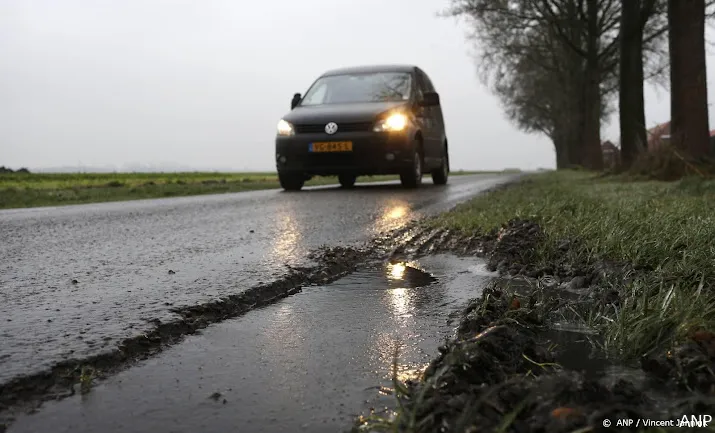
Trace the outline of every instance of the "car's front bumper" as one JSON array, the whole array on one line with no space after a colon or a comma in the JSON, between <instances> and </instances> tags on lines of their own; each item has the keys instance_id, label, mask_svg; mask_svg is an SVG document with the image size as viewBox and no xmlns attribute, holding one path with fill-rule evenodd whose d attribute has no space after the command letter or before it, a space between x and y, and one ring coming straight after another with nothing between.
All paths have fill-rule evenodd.
<instances>
[{"instance_id":1,"label":"car's front bumper","mask_svg":"<svg viewBox=\"0 0 715 433\"><path fill-rule=\"evenodd\" d=\"M322 134L299 134L291 137L276 137L276 162L278 171L301 173L324 176L343 174L366 175L389 174L398 174L410 168L414 162L411 135L407 133L353 132L341 134L330 135ZM312 142L351 141L353 150L349 152L324 152L316 153L308 151Z\"/></svg>"}]
</instances>

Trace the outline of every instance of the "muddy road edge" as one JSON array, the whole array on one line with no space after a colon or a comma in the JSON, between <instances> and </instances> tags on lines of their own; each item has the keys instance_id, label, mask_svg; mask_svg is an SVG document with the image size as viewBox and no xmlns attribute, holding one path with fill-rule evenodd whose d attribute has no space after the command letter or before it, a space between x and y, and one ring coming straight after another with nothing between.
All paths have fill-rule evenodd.
<instances>
[{"instance_id":1,"label":"muddy road edge","mask_svg":"<svg viewBox=\"0 0 715 433\"><path fill-rule=\"evenodd\" d=\"M410 257L415 258L440 251L461 254L475 254L480 243L476 238L465 245L462 238L445 233L441 230L425 229L417 220L373 238L361 246L325 246L310 253L308 257L316 262L316 266L300 268L289 268L285 276L270 283L256 285L239 293L206 303L179 308L172 311L179 317L171 322L151 321L154 327L143 333L123 340L106 352L88 357L65 360L42 372L19 377L0 385L0 433L13 422L15 413L36 411L45 401L65 399L82 391L82 383L89 375L91 381L99 382L143 360L153 357L167 348L180 343L186 337L212 324L237 317L300 292L304 287L332 282L346 275L368 261L393 260ZM482 190L480 194L509 187L521 181L525 174L511 177L495 186Z\"/></svg>"},{"instance_id":2,"label":"muddy road edge","mask_svg":"<svg viewBox=\"0 0 715 433\"><path fill-rule=\"evenodd\" d=\"M460 315L456 335L440 348L421 378L395 386L396 405L383 411L359 416L351 432L395 432L470 431L477 426L485 431L547 431L556 433L634 430L616 424L617 420L676 419L693 427L715 411L714 378L703 372L711 363L715 339L691 338L672 351L643 357L637 362L626 362L616 357L608 357L598 341L599 335L589 334L590 329L554 325L579 325L585 313L599 305L616 304L621 300L612 285L639 271L628 264L599 260L593 263L555 262L543 268L527 254L537 247L543 234L541 227L533 221L512 219L499 228L480 236L465 237L447 229L427 233L427 243L409 252L453 250L458 244L461 251L482 256L487 262L487 269L501 274ZM600 355L595 363L590 361L592 353L573 349L574 342ZM576 240L563 243L565 249Z\"/></svg>"}]
</instances>

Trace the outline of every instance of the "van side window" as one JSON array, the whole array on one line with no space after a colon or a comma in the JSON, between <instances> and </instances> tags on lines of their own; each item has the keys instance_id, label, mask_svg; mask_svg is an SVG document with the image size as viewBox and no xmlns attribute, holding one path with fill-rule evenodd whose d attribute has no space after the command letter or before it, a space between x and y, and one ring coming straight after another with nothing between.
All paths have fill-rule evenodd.
<instances>
[{"instance_id":1,"label":"van side window","mask_svg":"<svg viewBox=\"0 0 715 433\"><path fill-rule=\"evenodd\" d=\"M426 87L425 77L424 73L421 71L419 69L416 73L417 95L420 101L423 97L424 93L429 91L427 85Z\"/></svg>"},{"instance_id":2,"label":"van side window","mask_svg":"<svg viewBox=\"0 0 715 433\"><path fill-rule=\"evenodd\" d=\"M424 91L423 92L423 87L421 78L419 73L417 71L414 75L415 79L414 81L414 85L416 100L422 100Z\"/></svg>"}]
</instances>

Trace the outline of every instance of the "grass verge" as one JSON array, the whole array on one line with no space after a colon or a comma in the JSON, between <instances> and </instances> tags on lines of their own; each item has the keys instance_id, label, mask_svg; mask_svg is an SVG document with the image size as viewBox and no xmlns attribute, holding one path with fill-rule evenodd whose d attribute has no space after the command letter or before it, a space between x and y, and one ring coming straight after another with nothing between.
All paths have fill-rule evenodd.
<instances>
[{"instance_id":1,"label":"grass verge","mask_svg":"<svg viewBox=\"0 0 715 433\"><path fill-rule=\"evenodd\" d=\"M671 345L698 329L715 330L715 294L712 286L715 281L715 196L715 181L689 178L676 182L624 182L617 178L597 178L586 173L572 172L558 172L529 177L516 187L493 192L461 206L429 223L467 233L489 231L514 218L533 221L543 229L543 236L527 259L529 266L564 275L570 269L592 266L607 261L624 264L630 267L628 281L602 281L601 285L610 285L619 291L620 306L608 306L605 311L592 312L591 319L598 316L607 318L596 324L605 333L608 346L626 357L638 357L660 347Z\"/></svg>"},{"instance_id":2,"label":"grass verge","mask_svg":"<svg viewBox=\"0 0 715 433\"><path fill-rule=\"evenodd\" d=\"M202 172L168 173L16 173L0 173L0 209L47 206L168 197L223 193L279 188L277 174L269 172L261 173L216 173ZM306 186L337 184L337 179L333 177L316 177L306 183ZM398 176L372 176L358 178L362 182L373 182L397 180ZM453 173L454 175L478 173L462 171Z\"/></svg>"},{"instance_id":3,"label":"grass verge","mask_svg":"<svg viewBox=\"0 0 715 433\"><path fill-rule=\"evenodd\" d=\"M528 431L571 432L601 431L607 419L613 422L612 431L654 431L646 428L625 428L616 424L618 419L680 419L715 412L715 253L715 181L689 178L675 182L635 181L571 171L528 176L516 185L490 192L425 223L432 239L481 237L481 249L491 267L506 277L485 290L464 312L455 338L446 343L419 381L394 385L399 408L390 414L359 418L355 431L429 432ZM715 427L710 417L709 430Z\"/></svg>"}]
</instances>

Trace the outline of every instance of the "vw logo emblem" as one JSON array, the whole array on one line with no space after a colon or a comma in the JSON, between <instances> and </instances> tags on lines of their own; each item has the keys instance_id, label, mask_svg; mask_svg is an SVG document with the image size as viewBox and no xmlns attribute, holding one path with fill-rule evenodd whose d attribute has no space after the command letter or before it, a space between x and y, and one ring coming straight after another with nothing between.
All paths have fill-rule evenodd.
<instances>
[{"instance_id":1,"label":"vw logo emblem","mask_svg":"<svg viewBox=\"0 0 715 433\"><path fill-rule=\"evenodd\" d=\"M338 125L336 123L332 122L329 123L325 125L325 132L328 134L332 134L336 133L338 129Z\"/></svg>"}]
</instances>

